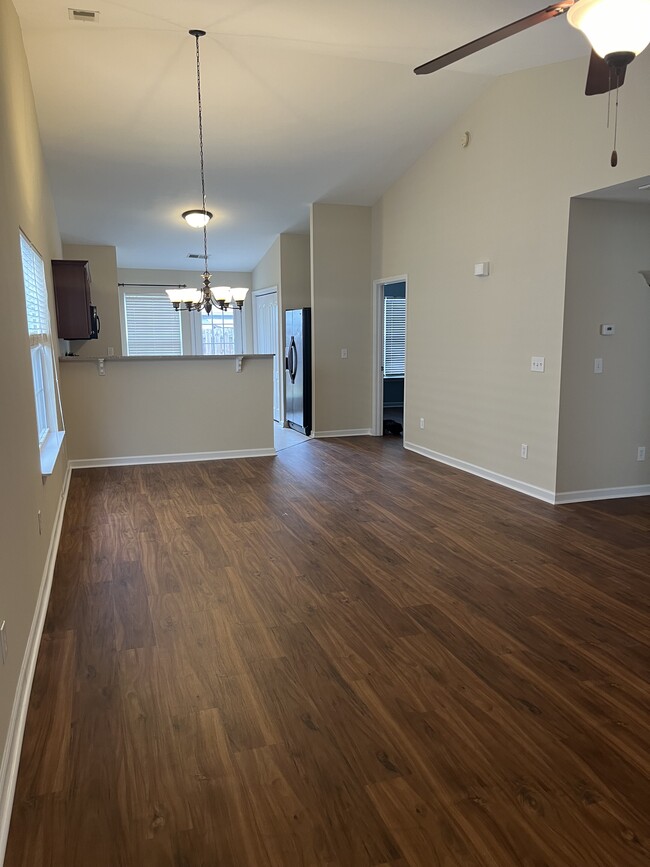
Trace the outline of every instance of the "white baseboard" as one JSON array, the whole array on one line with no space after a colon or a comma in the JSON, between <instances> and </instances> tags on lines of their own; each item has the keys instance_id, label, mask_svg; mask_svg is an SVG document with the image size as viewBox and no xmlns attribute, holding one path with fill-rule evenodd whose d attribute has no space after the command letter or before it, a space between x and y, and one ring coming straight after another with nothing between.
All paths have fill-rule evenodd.
<instances>
[{"instance_id":1,"label":"white baseboard","mask_svg":"<svg viewBox=\"0 0 650 867\"><path fill-rule=\"evenodd\" d=\"M508 488L551 504L555 503L555 494L551 491L523 482L469 463L434 451L409 442L404 442L404 448L436 461L461 470Z\"/></svg>"},{"instance_id":2,"label":"white baseboard","mask_svg":"<svg viewBox=\"0 0 650 867\"><path fill-rule=\"evenodd\" d=\"M3 864L8 836L25 726L29 702L40 643L49 600L71 473L68 465L55 518L37 602L21 667L4 751L0 768L0 864Z\"/></svg>"},{"instance_id":3,"label":"white baseboard","mask_svg":"<svg viewBox=\"0 0 650 867\"><path fill-rule=\"evenodd\" d=\"M312 437L317 438L330 438L339 437L362 436L371 436L373 431L369 428L364 429L333 430L329 431L316 431L312 432Z\"/></svg>"},{"instance_id":4,"label":"white baseboard","mask_svg":"<svg viewBox=\"0 0 650 867\"><path fill-rule=\"evenodd\" d=\"M461 460L456 459L406 441L403 447L436 461L472 474L548 503L554 505L620 498L627 498L643 496L650 496L650 485L641 485L555 493L485 469Z\"/></svg>"},{"instance_id":5,"label":"white baseboard","mask_svg":"<svg viewBox=\"0 0 650 867\"><path fill-rule=\"evenodd\" d=\"M557 493L554 501L558 504L563 504L584 502L600 500L646 496L650 496L650 485L640 485L636 486L630 486L587 490Z\"/></svg>"},{"instance_id":6,"label":"white baseboard","mask_svg":"<svg viewBox=\"0 0 650 867\"><path fill-rule=\"evenodd\" d=\"M252 449L209 452L149 455L111 457L112 458L96 458L69 460L70 469L100 467L123 466L153 464L210 461L241 458L268 457L276 454L275 447L266 449Z\"/></svg>"}]
</instances>

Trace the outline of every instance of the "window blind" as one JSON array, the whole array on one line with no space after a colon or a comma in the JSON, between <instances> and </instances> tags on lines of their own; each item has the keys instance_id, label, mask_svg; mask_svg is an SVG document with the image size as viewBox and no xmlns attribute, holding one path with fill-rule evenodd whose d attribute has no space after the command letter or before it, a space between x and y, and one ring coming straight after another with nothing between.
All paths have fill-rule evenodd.
<instances>
[{"instance_id":1,"label":"window blind","mask_svg":"<svg viewBox=\"0 0 650 867\"><path fill-rule=\"evenodd\" d=\"M384 302L384 377L401 377L405 375L406 308L406 300L402 298L385 297Z\"/></svg>"},{"instance_id":2,"label":"window blind","mask_svg":"<svg viewBox=\"0 0 650 867\"><path fill-rule=\"evenodd\" d=\"M182 355L182 341L180 312L174 310L166 293L124 293L124 309L126 340L126 354L132 356L163 355Z\"/></svg>"},{"instance_id":3,"label":"window blind","mask_svg":"<svg viewBox=\"0 0 650 867\"><path fill-rule=\"evenodd\" d=\"M24 280L28 329L31 347L50 344L50 338L49 313L43 261L37 252L21 233L20 241Z\"/></svg>"}]
</instances>

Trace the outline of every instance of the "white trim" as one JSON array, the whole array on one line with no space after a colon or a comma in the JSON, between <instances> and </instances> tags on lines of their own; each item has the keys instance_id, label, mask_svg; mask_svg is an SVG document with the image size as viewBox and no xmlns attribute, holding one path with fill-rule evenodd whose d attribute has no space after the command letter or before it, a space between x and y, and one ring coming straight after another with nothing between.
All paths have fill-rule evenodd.
<instances>
[{"instance_id":1,"label":"white trim","mask_svg":"<svg viewBox=\"0 0 650 867\"><path fill-rule=\"evenodd\" d=\"M372 429L368 428L364 429L335 430L327 431L313 431L311 435L314 438L330 438L339 437L362 436L369 436L373 435Z\"/></svg>"},{"instance_id":2,"label":"white trim","mask_svg":"<svg viewBox=\"0 0 650 867\"><path fill-rule=\"evenodd\" d=\"M48 476L53 473L63 442L65 434L64 430L51 432L47 438L41 449L40 455L41 471L42 476Z\"/></svg>"},{"instance_id":3,"label":"white trim","mask_svg":"<svg viewBox=\"0 0 650 867\"><path fill-rule=\"evenodd\" d=\"M650 485L644 485L608 488L557 493L493 472L461 460L456 459L409 442L404 442L404 448L446 465L456 468L508 488L554 505L574 503L621 498L629 498L643 496L650 496Z\"/></svg>"},{"instance_id":4,"label":"white trim","mask_svg":"<svg viewBox=\"0 0 650 867\"><path fill-rule=\"evenodd\" d=\"M71 473L68 465L65 476L54 523L37 602L18 680L0 771L0 863L3 863L8 836L28 707L42 633L49 600Z\"/></svg>"},{"instance_id":5,"label":"white trim","mask_svg":"<svg viewBox=\"0 0 650 867\"><path fill-rule=\"evenodd\" d=\"M277 305L277 334L275 359L277 359L278 379L279 419L274 419L274 423L278 423L284 426L286 421L285 404L284 332L284 312L281 306L281 302L279 286L277 284L264 288L251 290L251 308L253 349L255 352L255 327L256 323L255 308L255 299L267 295L275 294Z\"/></svg>"},{"instance_id":6,"label":"white trim","mask_svg":"<svg viewBox=\"0 0 650 867\"><path fill-rule=\"evenodd\" d=\"M70 469L100 467L123 466L165 463L174 463L208 461L242 458L267 457L273 456L277 453L273 447L265 449L254 449L210 452L128 456L123 456L107 458L96 458L69 460Z\"/></svg>"},{"instance_id":7,"label":"white trim","mask_svg":"<svg viewBox=\"0 0 650 867\"><path fill-rule=\"evenodd\" d=\"M436 461L480 477L487 480L551 504L555 504L556 498L553 492L488 470L464 461L456 459L409 442L404 442L404 448Z\"/></svg>"},{"instance_id":8,"label":"white trim","mask_svg":"<svg viewBox=\"0 0 650 867\"><path fill-rule=\"evenodd\" d=\"M600 500L637 497L642 496L650 496L650 485L640 485L636 486L630 486L609 488L556 493L554 503L561 504L584 502L595 500Z\"/></svg>"}]
</instances>

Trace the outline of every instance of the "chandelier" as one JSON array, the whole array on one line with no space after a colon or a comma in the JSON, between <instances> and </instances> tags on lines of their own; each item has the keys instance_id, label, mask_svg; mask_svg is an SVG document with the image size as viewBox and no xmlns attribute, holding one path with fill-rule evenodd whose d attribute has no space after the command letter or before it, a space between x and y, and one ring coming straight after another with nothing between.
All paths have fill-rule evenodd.
<instances>
[{"instance_id":1,"label":"chandelier","mask_svg":"<svg viewBox=\"0 0 650 867\"><path fill-rule=\"evenodd\" d=\"M232 288L228 286L212 287L210 283L211 275L208 270L207 226L212 214L206 207L202 107L199 39L207 33L198 29L192 29L188 32L195 38L199 144L202 208L184 212L182 216L190 225L203 230L203 249L204 271L202 275L203 284L201 288L181 287L166 290L169 298L175 310L180 310L182 306L189 311L204 311L209 315L215 306L223 311L228 308L241 309L248 290L247 286Z\"/></svg>"}]
</instances>

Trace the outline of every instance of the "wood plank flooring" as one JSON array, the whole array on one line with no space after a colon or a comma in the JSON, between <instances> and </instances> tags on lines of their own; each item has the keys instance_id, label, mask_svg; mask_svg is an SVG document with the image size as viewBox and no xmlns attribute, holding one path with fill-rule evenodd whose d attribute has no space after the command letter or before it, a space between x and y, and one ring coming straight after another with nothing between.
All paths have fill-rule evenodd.
<instances>
[{"instance_id":1,"label":"wood plank flooring","mask_svg":"<svg viewBox=\"0 0 650 867\"><path fill-rule=\"evenodd\" d=\"M267 459L74 471L30 707L5 865L11 867L508 867L638 867L650 865L650 598L650 498L552 507L404 451L399 440L362 438L307 442Z\"/></svg>"}]
</instances>

